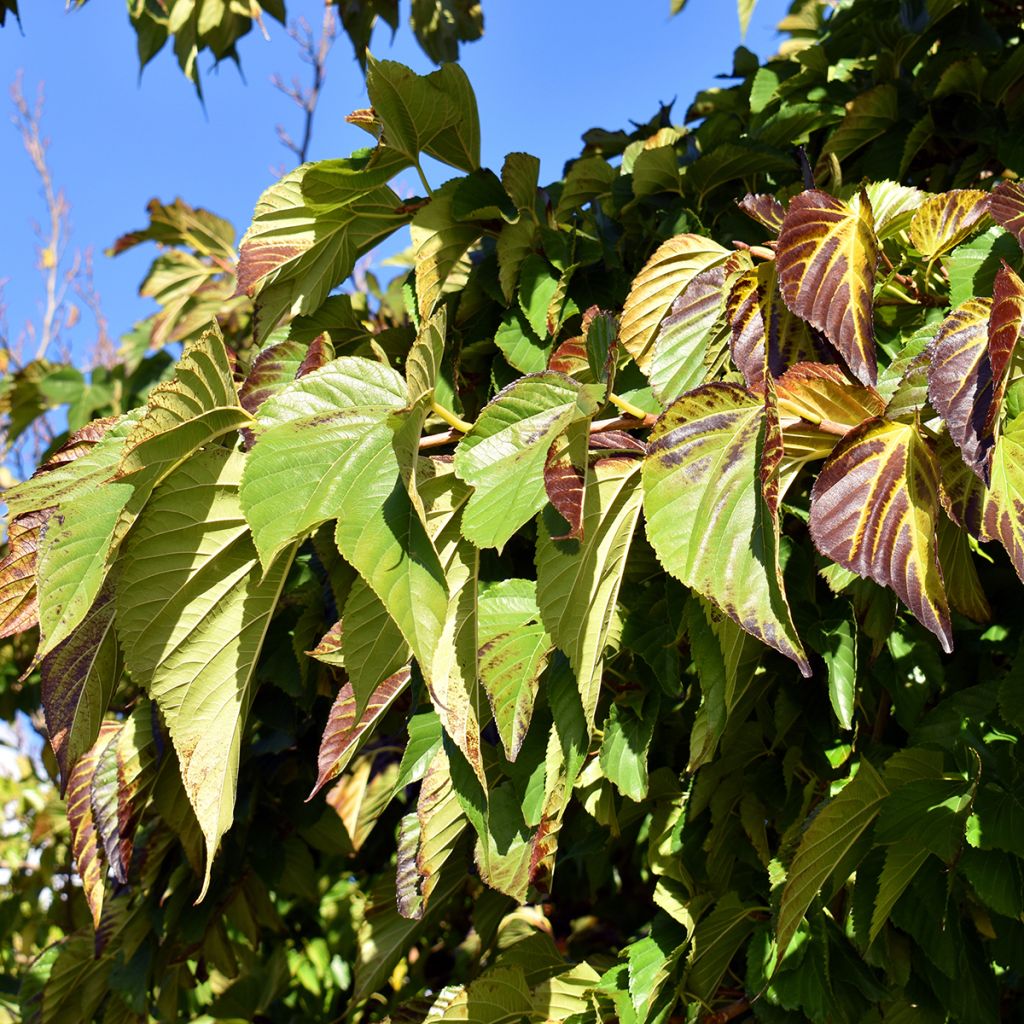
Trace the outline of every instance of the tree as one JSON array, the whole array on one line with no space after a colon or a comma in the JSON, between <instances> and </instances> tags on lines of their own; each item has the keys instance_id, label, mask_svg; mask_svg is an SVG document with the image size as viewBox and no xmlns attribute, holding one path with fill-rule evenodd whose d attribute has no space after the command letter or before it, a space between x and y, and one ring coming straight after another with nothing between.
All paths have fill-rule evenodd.
<instances>
[{"instance_id":1,"label":"tree","mask_svg":"<svg viewBox=\"0 0 1024 1024\"><path fill-rule=\"evenodd\" d=\"M116 244L161 246L150 281L163 308L122 350L120 405L96 409L8 495L8 551L0 569L0 615L10 643L6 695L42 706L81 889L63 889L45 926L16 949L28 960L11 1004L26 1020L413 1020L990 1022L1020 1015L1024 964L1021 627L1011 610L1024 572L1023 189L1017 179L1024 64L1018 3L796 0L780 54L763 65L738 48L731 87L700 93L680 127L666 108L632 131L592 130L562 179L540 187L538 161L514 150L499 171L479 166L479 125L470 82L454 62L427 76L366 56L370 108L351 114L373 145L348 157L299 166L263 194L235 259L231 227L181 202L150 207L150 224ZM338 292L363 252L408 224L410 269L384 290ZM11 435L40 402L51 367L32 366L4 382ZM403 202L387 183L406 168L419 169L426 195ZM423 153L458 172L437 189L422 174Z\"/></svg>"}]
</instances>

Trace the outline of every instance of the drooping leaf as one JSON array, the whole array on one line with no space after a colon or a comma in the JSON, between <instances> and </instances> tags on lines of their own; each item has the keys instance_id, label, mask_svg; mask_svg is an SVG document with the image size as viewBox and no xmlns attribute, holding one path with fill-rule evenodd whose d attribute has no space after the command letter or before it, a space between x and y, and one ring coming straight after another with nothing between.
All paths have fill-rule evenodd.
<instances>
[{"instance_id":1,"label":"drooping leaf","mask_svg":"<svg viewBox=\"0 0 1024 1024\"><path fill-rule=\"evenodd\" d=\"M96 762L91 791L93 822L104 848L111 872L119 884L126 885L133 854L135 834L146 802L155 780L163 742L152 703L143 699L124 720L119 730L102 750Z\"/></svg>"},{"instance_id":2,"label":"drooping leaf","mask_svg":"<svg viewBox=\"0 0 1024 1024\"><path fill-rule=\"evenodd\" d=\"M776 260L782 295L789 309L825 334L858 379L866 385L874 385L877 377L872 302L878 248L870 203L864 192L845 202L818 190L808 190L791 199L779 239Z\"/></svg>"},{"instance_id":3,"label":"drooping leaf","mask_svg":"<svg viewBox=\"0 0 1024 1024\"><path fill-rule=\"evenodd\" d=\"M397 884L399 913L408 918L421 918L445 866L451 856L467 822L454 789L446 755L439 749L431 761L423 780L415 812L416 826L410 833L416 835L416 841L406 858L399 854Z\"/></svg>"},{"instance_id":4,"label":"drooping leaf","mask_svg":"<svg viewBox=\"0 0 1024 1024\"><path fill-rule=\"evenodd\" d=\"M545 505L544 466L550 444L570 422L596 411L597 403L593 385L583 386L561 374L549 371L521 378L500 392L484 409L455 451L455 470L459 477L474 488L465 512L463 526L466 537L479 547L503 547L511 535Z\"/></svg>"},{"instance_id":5,"label":"drooping leaf","mask_svg":"<svg viewBox=\"0 0 1024 1024\"><path fill-rule=\"evenodd\" d=\"M361 850L390 804L396 793L395 783L399 768L393 760L379 758L373 749L357 755L326 796L326 802L337 814L349 838L353 851L357 852Z\"/></svg>"},{"instance_id":6,"label":"drooping leaf","mask_svg":"<svg viewBox=\"0 0 1024 1024\"><path fill-rule=\"evenodd\" d=\"M912 837L890 845L886 850L884 866L878 880L878 892L872 909L870 929L868 940L869 944L875 940L887 921L895 904L929 856L929 851L923 844L916 842Z\"/></svg>"},{"instance_id":7,"label":"drooping leaf","mask_svg":"<svg viewBox=\"0 0 1024 1024\"><path fill-rule=\"evenodd\" d=\"M647 759L655 728L660 701L657 691L646 694L642 704L629 705L623 702L613 702L606 722L599 756L602 769L605 775L627 799L639 802L647 797L649 780Z\"/></svg>"},{"instance_id":8,"label":"drooping leaf","mask_svg":"<svg viewBox=\"0 0 1024 1024\"><path fill-rule=\"evenodd\" d=\"M675 301L698 273L725 262L729 252L711 240L695 234L682 234L668 240L657 249L634 280L623 309L620 325L620 342L642 369L646 370L651 362L656 333Z\"/></svg>"},{"instance_id":9,"label":"drooping leaf","mask_svg":"<svg viewBox=\"0 0 1024 1024\"><path fill-rule=\"evenodd\" d=\"M930 197L917 210L910 225L910 241L926 259L931 260L949 251L962 242L974 231L979 228L988 211L988 195L982 191L970 189L955 190Z\"/></svg>"},{"instance_id":10,"label":"drooping leaf","mask_svg":"<svg viewBox=\"0 0 1024 1024\"><path fill-rule=\"evenodd\" d=\"M780 418L794 417L819 427L839 438L867 419L880 416L885 410L885 400L873 389L851 381L838 366L818 363L802 363L791 367L776 383Z\"/></svg>"},{"instance_id":11,"label":"drooping leaf","mask_svg":"<svg viewBox=\"0 0 1024 1024\"><path fill-rule=\"evenodd\" d=\"M479 600L479 677L491 705L499 735L509 760L515 761L529 728L540 678L554 645L540 620L536 597L536 584L528 580L510 579L481 588Z\"/></svg>"},{"instance_id":12,"label":"drooping leaf","mask_svg":"<svg viewBox=\"0 0 1024 1024\"><path fill-rule=\"evenodd\" d=\"M948 606L937 557L937 532L939 471L935 458L914 425L874 419L860 425L843 439L821 470L812 490L810 533L818 550L843 566L894 590L922 624L935 633L946 652L952 649L952 637Z\"/></svg>"},{"instance_id":13,"label":"drooping leaf","mask_svg":"<svg viewBox=\"0 0 1024 1024\"><path fill-rule=\"evenodd\" d=\"M461 283L455 273L470 246L479 238L482 229L479 224L457 220L453 206L455 195L462 179L454 179L435 191L428 205L419 210L414 217L411 229L414 247L416 289L420 319L426 319L434 314L443 295L454 286Z\"/></svg>"},{"instance_id":14,"label":"drooping leaf","mask_svg":"<svg viewBox=\"0 0 1024 1024\"><path fill-rule=\"evenodd\" d=\"M321 741L318 757L318 777L308 799L312 798L325 784L341 774L361 744L405 688L410 679L410 669L404 667L383 681L373 693L362 712L358 711L352 683L345 683L337 695L330 711Z\"/></svg>"},{"instance_id":15,"label":"drooping leaf","mask_svg":"<svg viewBox=\"0 0 1024 1024\"><path fill-rule=\"evenodd\" d=\"M736 385L709 384L677 400L655 425L643 471L644 505L649 540L668 572L715 603L745 630L794 660L806 675L810 672L780 584L776 529L771 511L763 496L760 474L765 432L764 402Z\"/></svg>"},{"instance_id":16,"label":"drooping leaf","mask_svg":"<svg viewBox=\"0 0 1024 1024\"><path fill-rule=\"evenodd\" d=\"M933 406L946 422L950 435L959 447L965 463L983 480L988 481L994 441L991 430L984 425L991 420L993 397L992 365L988 350L989 322L992 305L989 299L972 299L952 312L943 322L936 336L928 369L928 395Z\"/></svg>"},{"instance_id":17,"label":"drooping leaf","mask_svg":"<svg viewBox=\"0 0 1024 1024\"><path fill-rule=\"evenodd\" d=\"M704 1001L709 1000L714 994L741 944L754 928L756 906L742 902L733 892L721 898L710 913L699 922L692 939L685 984L687 991Z\"/></svg>"},{"instance_id":18,"label":"drooping leaf","mask_svg":"<svg viewBox=\"0 0 1024 1024\"><path fill-rule=\"evenodd\" d=\"M40 667L42 700L49 740L60 769L62 789L66 787L71 771L78 759L96 741L103 717L122 672L122 659L114 627L114 587L109 581L76 631L43 659Z\"/></svg>"},{"instance_id":19,"label":"drooping leaf","mask_svg":"<svg viewBox=\"0 0 1024 1024\"><path fill-rule=\"evenodd\" d=\"M998 421L1017 343L1024 325L1024 282L1005 262L997 273L993 286L993 299L988 328L988 355L991 366L993 385L992 399L984 425L984 430L998 432Z\"/></svg>"},{"instance_id":20,"label":"drooping leaf","mask_svg":"<svg viewBox=\"0 0 1024 1024\"><path fill-rule=\"evenodd\" d=\"M865 760L861 760L856 775L843 790L818 812L804 832L788 872L776 925L776 937L781 959L789 947L801 920L816 895L865 829L874 821L889 790L875 769Z\"/></svg>"},{"instance_id":21,"label":"drooping leaf","mask_svg":"<svg viewBox=\"0 0 1024 1024\"><path fill-rule=\"evenodd\" d=\"M32 628L38 621L38 606L36 584L38 549L42 529L52 514L52 509L25 512L11 521L7 533L7 550L0 563L0 636L7 637Z\"/></svg>"},{"instance_id":22,"label":"drooping leaf","mask_svg":"<svg viewBox=\"0 0 1024 1024\"><path fill-rule=\"evenodd\" d=\"M100 754L118 730L118 722L108 721L101 726L94 744L81 755L71 772L66 789L67 814L72 838L72 849L76 870L82 883L95 928L99 928L104 896L104 877L105 871L103 847L93 818L91 791L93 778Z\"/></svg>"},{"instance_id":23,"label":"drooping leaf","mask_svg":"<svg viewBox=\"0 0 1024 1024\"><path fill-rule=\"evenodd\" d=\"M311 314L352 271L358 258L411 217L386 182L408 163L401 157L375 161L373 154L365 151L348 158L302 165L268 188L257 203L252 223L241 242L238 270L238 286L255 298L257 311L256 342L261 343L285 315Z\"/></svg>"},{"instance_id":24,"label":"drooping leaf","mask_svg":"<svg viewBox=\"0 0 1024 1024\"><path fill-rule=\"evenodd\" d=\"M776 235L781 230L785 214L785 209L781 202L774 196L765 194L753 194L749 193L737 204L741 210L758 223Z\"/></svg>"},{"instance_id":25,"label":"drooping leaf","mask_svg":"<svg viewBox=\"0 0 1024 1024\"><path fill-rule=\"evenodd\" d=\"M117 581L117 628L128 669L159 707L179 759L184 787L203 831L207 849L204 895L219 841L232 822L242 732L253 695L253 670L292 557L286 552L262 574L238 497L243 457L216 446L196 455L164 480L138 520L122 556L122 570Z\"/></svg>"},{"instance_id":26,"label":"drooping leaf","mask_svg":"<svg viewBox=\"0 0 1024 1024\"><path fill-rule=\"evenodd\" d=\"M593 726L601 682L604 653L620 588L625 562L641 506L640 461L632 458L608 458L596 460L590 468L584 495L581 540L552 540L552 529L547 516L540 517L537 546L537 598L543 623L554 642L568 658L575 674L588 728Z\"/></svg>"}]
</instances>

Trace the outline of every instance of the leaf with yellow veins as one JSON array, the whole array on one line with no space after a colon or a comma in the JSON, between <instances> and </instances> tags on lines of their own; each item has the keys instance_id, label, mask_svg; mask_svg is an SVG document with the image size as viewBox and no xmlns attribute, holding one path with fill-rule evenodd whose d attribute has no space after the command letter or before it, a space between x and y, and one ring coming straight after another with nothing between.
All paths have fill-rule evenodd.
<instances>
[{"instance_id":1,"label":"leaf with yellow veins","mask_svg":"<svg viewBox=\"0 0 1024 1024\"><path fill-rule=\"evenodd\" d=\"M936 459L914 425L875 419L866 421L844 438L823 467L812 490L810 529L813 541L820 552L846 568L893 590L924 626L933 632L947 652L952 649L952 636L947 599L938 560L937 532L939 471Z\"/></svg>"},{"instance_id":2,"label":"leaf with yellow veins","mask_svg":"<svg viewBox=\"0 0 1024 1024\"><path fill-rule=\"evenodd\" d=\"M776 260L783 299L790 310L824 333L859 380L866 385L875 385L877 375L873 315L873 294L878 248L871 205L864 192L845 202L819 190L808 190L794 197L789 206L778 242Z\"/></svg>"},{"instance_id":3,"label":"leaf with yellow veins","mask_svg":"<svg viewBox=\"0 0 1024 1024\"><path fill-rule=\"evenodd\" d=\"M648 371L658 330L673 304L692 280L701 272L724 262L731 253L712 240L696 234L681 234L663 243L655 252L634 280L623 310L620 326L620 342L633 357L642 370Z\"/></svg>"},{"instance_id":4,"label":"leaf with yellow veins","mask_svg":"<svg viewBox=\"0 0 1024 1024\"><path fill-rule=\"evenodd\" d=\"M980 227L988 212L988 195L980 190L968 189L958 189L930 197L917 209L910 226L910 241L925 259L931 260L953 249Z\"/></svg>"}]
</instances>

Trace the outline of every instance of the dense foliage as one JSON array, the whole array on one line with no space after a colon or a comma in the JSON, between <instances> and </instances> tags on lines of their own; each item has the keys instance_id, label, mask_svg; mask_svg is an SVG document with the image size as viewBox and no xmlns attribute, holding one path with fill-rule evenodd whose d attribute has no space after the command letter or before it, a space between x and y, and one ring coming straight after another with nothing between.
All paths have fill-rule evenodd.
<instances>
[{"instance_id":1,"label":"dense foliage","mask_svg":"<svg viewBox=\"0 0 1024 1024\"><path fill-rule=\"evenodd\" d=\"M1024 655L1018 607L1024 560L1024 188L1017 181L1024 99L1020 4L1003 0L796 0L780 54L763 65L740 47L731 86L700 93L680 127L667 108L631 132L592 130L562 179L541 186L537 159L516 150L498 170L480 167L480 125L470 81L453 62L427 76L366 56L370 107L349 116L372 137L370 149L293 170L263 194L236 256L231 226L207 211L153 201L147 226L114 244L161 247L143 288L161 310L124 340L120 365L91 373L35 361L4 379L9 439L61 405L71 429L30 478L8 491L8 550L0 566L5 711L43 705L51 768L68 816L28 762L4 795L29 825L1 847L13 873L0 920L4 994L11 1016L35 1021L308 1020L635 1021L992 1022L1024 1013L1024 807L1021 803ZM385 288L338 292L363 254L404 225L412 232L407 271ZM402 201L388 182L415 167L426 194ZM71 854L78 881L41 889Z\"/></svg>"}]
</instances>

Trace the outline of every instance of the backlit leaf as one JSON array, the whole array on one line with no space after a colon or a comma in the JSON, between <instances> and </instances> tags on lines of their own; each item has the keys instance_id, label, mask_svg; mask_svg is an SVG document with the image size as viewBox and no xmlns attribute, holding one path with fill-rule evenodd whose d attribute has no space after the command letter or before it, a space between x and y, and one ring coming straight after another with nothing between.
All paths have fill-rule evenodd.
<instances>
[{"instance_id":1,"label":"backlit leaf","mask_svg":"<svg viewBox=\"0 0 1024 1024\"><path fill-rule=\"evenodd\" d=\"M643 471L644 503L649 540L668 572L709 599L747 631L794 660L805 674L810 674L779 580L776 528L761 489L760 464L765 432L764 401L735 385L709 384L679 399L656 423Z\"/></svg>"},{"instance_id":2,"label":"backlit leaf","mask_svg":"<svg viewBox=\"0 0 1024 1024\"><path fill-rule=\"evenodd\" d=\"M1018 181L1001 181L993 190L988 199L988 212L995 221L1016 237L1024 249L1024 187Z\"/></svg>"},{"instance_id":3,"label":"backlit leaf","mask_svg":"<svg viewBox=\"0 0 1024 1024\"><path fill-rule=\"evenodd\" d=\"M421 76L402 64L391 61L379 61L367 56L366 89L376 118L380 123L381 143L415 163L422 152L465 171L474 171L479 165L480 137L479 120L473 90L463 69L457 63L445 64L437 71Z\"/></svg>"},{"instance_id":4,"label":"backlit leaf","mask_svg":"<svg viewBox=\"0 0 1024 1024\"><path fill-rule=\"evenodd\" d=\"M945 651L951 650L952 638L948 607L937 557L937 531L939 470L934 457L914 425L876 419L867 421L846 436L822 468L812 490L810 533L818 550L841 565L894 590L920 622L937 635Z\"/></svg>"},{"instance_id":5,"label":"backlit leaf","mask_svg":"<svg viewBox=\"0 0 1024 1024\"><path fill-rule=\"evenodd\" d=\"M602 677L604 653L622 579L625 562L641 507L640 460L625 458L603 458L591 465L583 502L582 539L554 541L548 515L541 518L538 529L537 552L537 598L543 623L555 643L566 654L575 674L587 724L593 726Z\"/></svg>"},{"instance_id":6,"label":"backlit leaf","mask_svg":"<svg viewBox=\"0 0 1024 1024\"><path fill-rule=\"evenodd\" d=\"M0 636L5 637L30 629L38 623L38 606L36 584L38 549L42 529L52 514L52 509L25 512L11 521L7 533L7 550L0 563Z\"/></svg>"},{"instance_id":7,"label":"backlit leaf","mask_svg":"<svg viewBox=\"0 0 1024 1024\"><path fill-rule=\"evenodd\" d=\"M114 588L109 582L100 593L89 612L71 636L44 658L40 667L42 700L49 740L60 769L62 787L66 787L71 771L78 759L96 740L102 719L122 672L122 660L114 626Z\"/></svg>"},{"instance_id":8,"label":"backlit leaf","mask_svg":"<svg viewBox=\"0 0 1024 1024\"><path fill-rule=\"evenodd\" d=\"M818 190L808 190L791 199L779 239L776 260L783 298L790 310L824 333L862 384L873 385L876 379L876 362L872 305L878 248L870 203L862 192L846 203Z\"/></svg>"},{"instance_id":9,"label":"backlit leaf","mask_svg":"<svg viewBox=\"0 0 1024 1024\"><path fill-rule=\"evenodd\" d=\"M309 800L328 782L337 777L346 767L360 745L405 688L410 678L410 668L404 667L381 683L373 693L363 711L359 713L351 683L345 683L335 698L322 736L318 759L318 776Z\"/></svg>"},{"instance_id":10,"label":"backlit leaf","mask_svg":"<svg viewBox=\"0 0 1024 1024\"><path fill-rule=\"evenodd\" d=\"M882 415L885 410L885 402L873 388L865 387L853 381L837 366L818 363L801 363L790 368L776 383L780 418L794 417L819 427L838 438L868 419Z\"/></svg>"},{"instance_id":11,"label":"backlit leaf","mask_svg":"<svg viewBox=\"0 0 1024 1024\"><path fill-rule=\"evenodd\" d=\"M981 222L988 212L988 195L982 191L969 189L951 191L930 197L917 209L910 227L910 241L925 258L930 260L954 248L981 226Z\"/></svg>"},{"instance_id":12,"label":"backlit leaf","mask_svg":"<svg viewBox=\"0 0 1024 1024\"><path fill-rule=\"evenodd\" d=\"M410 218L399 198L385 183L408 163L403 160L375 161L373 155L363 151L350 158L304 164L265 190L256 207L251 225L242 240L237 274L239 287L255 298L258 317L255 341L262 342L284 316L312 313L352 271L358 258Z\"/></svg>"},{"instance_id":13,"label":"backlit leaf","mask_svg":"<svg viewBox=\"0 0 1024 1024\"><path fill-rule=\"evenodd\" d=\"M785 214L785 208L774 196L763 194L753 194L749 193L737 204L744 213L776 235L781 230Z\"/></svg>"},{"instance_id":14,"label":"backlit leaf","mask_svg":"<svg viewBox=\"0 0 1024 1024\"><path fill-rule=\"evenodd\" d=\"M184 785L207 843L205 894L213 859L223 833L231 826L243 728L253 696L253 670L292 556L286 553L262 574L237 494L244 460L239 454L215 447L200 452L169 476L154 494L129 537L117 586L117 625L128 669L158 705L178 756Z\"/></svg>"},{"instance_id":15,"label":"backlit leaf","mask_svg":"<svg viewBox=\"0 0 1024 1024\"><path fill-rule=\"evenodd\" d=\"M68 822L71 830L72 848L76 870L81 880L95 928L99 927L104 895L104 854L94 822L91 799L91 788L94 774L100 754L119 729L118 723L108 720L100 729L95 742L77 761L68 780L66 795Z\"/></svg>"},{"instance_id":16,"label":"backlit leaf","mask_svg":"<svg viewBox=\"0 0 1024 1024\"><path fill-rule=\"evenodd\" d=\"M540 620L540 612L536 600L536 584L528 580L509 579L482 588L479 599L479 668L480 682L488 696L502 743L510 761L515 761L529 727L540 678L554 645Z\"/></svg>"},{"instance_id":17,"label":"backlit leaf","mask_svg":"<svg viewBox=\"0 0 1024 1024\"><path fill-rule=\"evenodd\" d=\"M634 280L624 306L620 324L620 342L642 369L647 370L652 359L655 337L660 326L677 298L699 273L725 261L730 252L711 240L695 234L682 234L668 240L657 249Z\"/></svg>"},{"instance_id":18,"label":"backlit leaf","mask_svg":"<svg viewBox=\"0 0 1024 1024\"><path fill-rule=\"evenodd\" d=\"M1024 324L1024 282L1005 262L996 275L993 287L993 298L988 329L988 356L990 361L993 381L993 392L991 402L984 426L986 430L996 430L1014 353Z\"/></svg>"}]
</instances>

